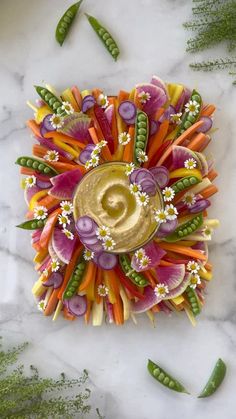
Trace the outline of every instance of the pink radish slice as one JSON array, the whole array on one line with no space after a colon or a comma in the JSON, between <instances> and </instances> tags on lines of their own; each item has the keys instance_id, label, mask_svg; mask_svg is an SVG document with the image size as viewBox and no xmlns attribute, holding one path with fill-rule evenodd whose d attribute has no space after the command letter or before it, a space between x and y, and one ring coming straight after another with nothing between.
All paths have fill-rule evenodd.
<instances>
[{"instance_id":1,"label":"pink radish slice","mask_svg":"<svg viewBox=\"0 0 236 419\"><path fill-rule=\"evenodd\" d=\"M38 230L33 231L31 235L33 242L35 241L33 240L38 241L39 241L42 231L41 229L36 229Z\"/></svg>"},{"instance_id":2,"label":"pink radish slice","mask_svg":"<svg viewBox=\"0 0 236 419\"><path fill-rule=\"evenodd\" d=\"M206 116L202 116L199 120L199 121L203 121L204 122L202 126L197 129L196 131L199 132L205 133L211 129L213 122L211 118Z\"/></svg>"},{"instance_id":3,"label":"pink radish slice","mask_svg":"<svg viewBox=\"0 0 236 419\"><path fill-rule=\"evenodd\" d=\"M97 262L99 266L100 267L105 270L110 270L114 268L117 265L118 261L117 256L114 254L109 253L105 252L103 252L98 255Z\"/></svg>"},{"instance_id":4,"label":"pink radish slice","mask_svg":"<svg viewBox=\"0 0 236 419\"><path fill-rule=\"evenodd\" d=\"M80 169L77 169L66 172L65 172L52 178L51 177L51 182L53 185L52 189L49 192L50 195L56 198L61 199L72 199L74 190L80 181L82 177L82 173L81 173Z\"/></svg>"},{"instance_id":5,"label":"pink radish slice","mask_svg":"<svg viewBox=\"0 0 236 419\"><path fill-rule=\"evenodd\" d=\"M153 115L156 111L166 103L167 99L167 95L165 91L161 88L153 84L140 84L136 86L136 88L137 96L141 95L143 92L148 94L151 97L142 106L144 112L148 114L149 116Z\"/></svg>"},{"instance_id":6,"label":"pink radish slice","mask_svg":"<svg viewBox=\"0 0 236 419\"><path fill-rule=\"evenodd\" d=\"M205 199L199 199L194 205L189 208L189 212L192 213L196 213L204 211L207 208L211 205L211 202L209 200Z\"/></svg>"},{"instance_id":7,"label":"pink radish slice","mask_svg":"<svg viewBox=\"0 0 236 419\"><path fill-rule=\"evenodd\" d=\"M84 315L87 309L87 302L85 297L78 295L76 295L69 299L68 300L67 305L68 309L72 315L79 317Z\"/></svg>"},{"instance_id":8,"label":"pink radish slice","mask_svg":"<svg viewBox=\"0 0 236 419\"><path fill-rule=\"evenodd\" d=\"M96 236L96 231L98 227L98 226L94 220L90 217L85 215L78 218L78 219L76 222L76 229L79 235L86 237L87 235L91 235L91 234Z\"/></svg>"},{"instance_id":9,"label":"pink radish slice","mask_svg":"<svg viewBox=\"0 0 236 419\"><path fill-rule=\"evenodd\" d=\"M24 190L24 198L27 205L29 205L29 203L31 199L35 194L41 190L41 188L37 185L35 185L31 187L26 187Z\"/></svg>"},{"instance_id":10,"label":"pink radish slice","mask_svg":"<svg viewBox=\"0 0 236 419\"><path fill-rule=\"evenodd\" d=\"M147 178L148 179L144 178L139 183L139 184L141 187L143 192L144 192L151 196L155 196L155 195L157 191L157 185L155 180Z\"/></svg>"},{"instance_id":11,"label":"pink radish slice","mask_svg":"<svg viewBox=\"0 0 236 419\"><path fill-rule=\"evenodd\" d=\"M158 77L154 75L152 78L150 83L162 89L166 94L168 96L166 85L164 81Z\"/></svg>"},{"instance_id":12,"label":"pink radish slice","mask_svg":"<svg viewBox=\"0 0 236 419\"><path fill-rule=\"evenodd\" d=\"M91 121L91 120L86 114L82 113L75 112L71 115L65 116L64 119L64 123L62 127L58 131L70 136L80 141L85 142L90 139L88 128L90 127Z\"/></svg>"},{"instance_id":13,"label":"pink radish slice","mask_svg":"<svg viewBox=\"0 0 236 419\"><path fill-rule=\"evenodd\" d=\"M164 223L161 223L156 234L157 237L162 238L166 237L167 236L174 231L177 227L178 222L176 218L175 220L168 220Z\"/></svg>"},{"instance_id":14,"label":"pink radish slice","mask_svg":"<svg viewBox=\"0 0 236 419\"><path fill-rule=\"evenodd\" d=\"M48 255L42 262L39 266L35 265L37 266L37 271L38 271L42 273L45 269L47 269L49 265L51 262L51 257Z\"/></svg>"},{"instance_id":15,"label":"pink radish slice","mask_svg":"<svg viewBox=\"0 0 236 419\"><path fill-rule=\"evenodd\" d=\"M112 120L114 112L114 105L112 104L108 106L105 110L105 114L107 118L108 122L111 128L112 124Z\"/></svg>"},{"instance_id":16,"label":"pink radish slice","mask_svg":"<svg viewBox=\"0 0 236 419\"><path fill-rule=\"evenodd\" d=\"M85 237L81 235L79 236L81 240L83 243L84 244L88 247L90 245L94 245L100 242L99 241L99 240L96 235L88 237Z\"/></svg>"},{"instance_id":17,"label":"pink radish slice","mask_svg":"<svg viewBox=\"0 0 236 419\"><path fill-rule=\"evenodd\" d=\"M160 125L158 121L152 120L150 122L150 136L154 135L158 130Z\"/></svg>"},{"instance_id":18,"label":"pink radish slice","mask_svg":"<svg viewBox=\"0 0 236 419\"><path fill-rule=\"evenodd\" d=\"M197 155L197 156L201 164L201 173L203 177L207 175L208 173L208 166L207 161L203 153L197 152L194 153Z\"/></svg>"},{"instance_id":19,"label":"pink radish slice","mask_svg":"<svg viewBox=\"0 0 236 419\"><path fill-rule=\"evenodd\" d=\"M65 151L52 142L51 139L36 137L37 141L44 147L48 148L50 150L56 151L63 157L68 158L66 159L72 160L73 158L73 156L69 153Z\"/></svg>"},{"instance_id":20,"label":"pink radish slice","mask_svg":"<svg viewBox=\"0 0 236 419\"><path fill-rule=\"evenodd\" d=\"M144 271L157 266L162 258L166 253L163 249L162 249L153 241L149 243L143 248L147 257L148 256L150 260L150 263L144 268L140 267L140 263L137 259L135 255L132 256L131 263L132 268L136 270L138 272Z\"/></svg>"},{"instance_id":21,"label":"pink radish slice","mask_svg":"<svg viewBox=\"0 0 236 419\"><path fill-rule=\"evenodd\" d=\"M53 131L55 131L55 129L52 124L50 120L52 116L52 114L49 114L45 116L41 124L41 127L40 131L41 133L41 129L46 132Z\"/></svg>"},{"instance_id":22,"label":"pink radish slice","mask_svg":"<svg viewBox=\"0 0 236 419\"><path fill-rule=\"evenodd\" d=\"M178 297L179 296L184 292L189 284L191 275L188 273L186 273L181 283L175 288L170 291L163 300L166 300ZM175 265L178 266L182 266L180 265Z\"/></svg>"},{"instance_id":23,"label":"pink radish slice","mask_svg":"<svg viewBox=\"0 0 236 419\"><path fill-rule=\"evenodd\" d=\"M132 102L128 100L121 102L121 103L118 108L118 112L122 119L127 120L129 120L133 119L136 115L137 109L133 102Z\"/></svg>"},{"instance_id":24,"label":"pink radish slice","mask_svg":"<svg viewBox=\"0 0 236 419\"><path fill-rule=\"evenodd\" d=\"M131 309L132 312L135 313L142 313L149 310L150 309L155 305L161 301L161 298L155 294L154 290L149 286L148 286L144 288L144 299L138 301L132 304Z\"/></svg>"},{"instance_id":25,"label":"pink radish slice","mask_svg":"<svg viewBox=\"0 0 236 419\"><path fill-rule=\"evenodd\" d=\"M56 289L60 287L63 281L63 277L61 273L59 272L52 272L52 273L47 280L48 281L43 282L43 285L47 287L50 287L53 286L55 290Z\"/></svg>"},{"instance_id":26,"label":"pink radish slice","mask_svg":"<svg viewBox=\"0 0 236 419\"><path fill-rule=\"evenodd\" d=\"M76 237L72 240L68 239L61 229L55 227L54 232L52 238L52 245L55 252L57 256L60 260L66 264L70 262L73 252L77 242L77 238Z\"/></svg>"},{"instance_id":27,"label":"pink radish slice","mask_svg":"<svg viewBox=\"0 0 236 419\"><path fill-rule=\"evenodd\" d=\"M182 282L184 278L185 274L185 265L183 264L178 264L170 266L165 267L161 266L156 267L156 272L157 278L159 283L162 283L168 286L168 289L171 290L179 286Z\"/></svg>"},{"instance_id":28,"label":"pink radish slice","mask_svg":"<svg viewBox=\"0 0 236 419\"><path fill-rule=\"evenodd\" d=\"M48 250L49 254L52 259L57 259L57 255L54 250L52 243L52 241L51 239L48 245Z\"/></svg>"},{"instance_id":29,"label":"pink radish slice","mask_svg":"<svg viewBox=\"0 0 236 419\"><path fill-rule=\"evenodd\" d=\"M38 179L37 179L36 183L39 188L44 189L51 188L52 186L51 182L49 181L42 181Z\"/></svg>"},{"instance_id":30,"label":"pink radish slice","mask_svg":"<svg viewBox=\"0 0 236 419\"><path fill-rule=\"evenodd\" d=\"M196 153L191 150L181 146L172 146L172 161L173 169L183 168L185 167L184 165L185 161L189 159L193 159L195 160L197 165L196 168L201 170L201 163Z\"/></svg>"},{"instance_id":31,"label":"pink radish slice","mask_svg":"<svg viewBox=\"0 0 236 419\"><path fill-rule=\"evenodd\" d=\"M162 115L159 119L159 122L162 122L167 119L169 120L171 115L175 114L176 112L175 108L171 105L169 105L169 106Z\"/></svg>"},{"instance_id":32,"label":"pink radish slice","mask_svg":"<svg viewBox=\"0 0 236 419\"><path fill-rule=\"evenodd\" d=\"M169 173L168 169L164 166L157 166L149 169L151 173L154 177L157 183L162 190L168 183L169 181Z\"/></svg>"}]
</instances>

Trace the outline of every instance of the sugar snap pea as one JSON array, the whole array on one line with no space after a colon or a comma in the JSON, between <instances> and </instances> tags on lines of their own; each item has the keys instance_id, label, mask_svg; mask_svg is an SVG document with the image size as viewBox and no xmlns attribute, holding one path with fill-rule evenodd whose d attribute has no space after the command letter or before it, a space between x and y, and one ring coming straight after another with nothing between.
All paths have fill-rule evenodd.
<instances>
[{"instance_id":1,"label":"sugar snap pea","mask_svg":"<svg viewBox=\"0 0 236 419\"><path fill-rule=\"evenodd\" d=\"M199 398L203 398L211 396L219 387L224 379L224 378L226 374L226 365L220 357L217 361L210 377L204 388L198 397Z\"/></svg>"},{"instance_id":2,"label":"sugar snap pea","mask_svg":"<svg viewBox=\"0 0 236 419\"><path fill-rule=\"evenodd\" d=\"M119 48L116 42L107 29L102 26L102 25L96 18L85 13L86 16L90 24L104 45L108 51L116 62L119 55L119 52L120 54Z\"/></svg>"},{"instance_id":3,"label":"sugar snap pea","mask_svg":"<svg viewBox=\"0 0 236 419\"><path fill-rule=\"evenodd\" d=\"M31 157L25 156L21 156L20 158L19 156L15 163L23 167L30 168L34 170L42 173L47 175L54 176L58 174L58 172L53 168L49 165L44 162L44 161Z\"/></svg>"},{"instance_id":4,"label":"sugar snap pea","mask_svg":"<svg viewBox=\"0 0 236 419\"><path fill-rule=\"evenodd\" d=\"M58 43L62 46L73 22L83 0L79 0L81 1L77 2L69 7L60 19L56 28L55 36Z\"/></svg>"},{"instance_id":5,"label":"sugar snap pea","mask_svg":"<svg viewBox=\"0 0 236 419\"><path fill-rule=\"evenodd\" d=\"M168 373L159 366L152 361L148 360L147 368L152 377L165 386L171 390L183 393L189 394L189 393L184 387L181 383L174 378Z\"/></svg>"},{"instance_id":6,"label":"sugar snap pea","mask_svg":"<svg viewBox=\"0 0 236 419\"><path fill-rule=\"evenodd\" d=\"M134 270L131 265L131 262L128 255L126 254L120 254L119 259L120 265L122 269L126 276L128 276L134 284L140 287L144 287L148 285L148 281L147 280L143 274Z\"/></svg>"},{"instance_id":7,"label":"sugar snap pea","mask_svg":"<svg viewBox=\"0 0 236 419\"><path fill-rule=\"evenodd\" d=\"M194 316L196 316L199 314L200 314L201 309L200 305L199 300L196 293L194 289L192 289L189 285L186 290L186 296L191 308L191 310Z\"/></svg>"},{"instance_id":8,"label":"sugar snap pea","mask_svg":"<svg viewBox=\"0 0 236 419\"><path fill-rule=\"evenodd\" d=\"M57 97L51 92L46 88L41 86L34 86L37 92L42 99L48 106L52 111L53 113L60 114L60 115L64 114L64 110L62 108L63 105L60 99Z\"/></svg>"},{"instance_id":9,"label":"sugar snap pea","mask_svg":"<svg viewBox=\"0 0 236 419\"><path fill-rule=\"evenodd\" d=\"M200 181L200 179L195 176L186 176L177 181L173 184L171 186L175 193L176 194L190 187L199 183Z\"/></svg>"},{"instance_id":10,"label":"sugar snap pea","mask_svg":"<svg viewBox=\"0 0 236 419\"><path fill-rule=\"evenodd\" d=\"M17 227L23 229L29 230L42 229L44 226L47 220L48 219L41 220L43 219L37 220L38 219L33 219L24 222L16 226Z\"/></svg>"},{"instance_id":11,"label":"sugar snap pea","mask_svg":"<svg viewBox=\"0 0 236 419\"><path fill-rule=\"evenodd\" d=\"M136 165L140 165L140 163L138 159L138 156L139 152L145 152L146 150L148 140L149 132L149 122L148 117L146 113L140 110L138 110L136 116L135 126L134 147L134 162Z\"/></svg>"},{"instance_id":12,"label":"sugar snap pea","mask_svg":"<svg viewBox=\"0 0 236 419\"><path fill-rule=\"evenodd\" d=\"M193 91L190 98L191 101L195 101L199 104L198 113L197 111L195 115L189 115L189 112L184 112L181 123L179 126L177 133L177 137L181 135L184 131L192 126L198 119L200 115L201 107L202 103L202 99L199 93L195 90L193 90Z\"/></svg>"},{"instance_id":13,"label":"sugar snap pea","mask_svg":"<svg viewBox=\"0 0 236 419\"><path fill-rule=\"evenodd\" d=\"M77 290L81 283L82 282L86 267L87 264L83 256L83 249L78 259L78 261L69 281L65 290L63 297L63 299L69 299L73 297L76 293Z\"/></svg>"},{"instance_id":14,"label":"sugar snap pea","mask_svg":"<svg viewBox=\"0 0 236 419\"><path fill-rule=\"evenodd\" d=\"M168 242L175 242L182 239L195 231L200 228L203 223L203 215L202 213L198 213L198 214L190 219L190 220L176 228L176 230L165 238L164 240Z\"/></svg>"}]
</instances>

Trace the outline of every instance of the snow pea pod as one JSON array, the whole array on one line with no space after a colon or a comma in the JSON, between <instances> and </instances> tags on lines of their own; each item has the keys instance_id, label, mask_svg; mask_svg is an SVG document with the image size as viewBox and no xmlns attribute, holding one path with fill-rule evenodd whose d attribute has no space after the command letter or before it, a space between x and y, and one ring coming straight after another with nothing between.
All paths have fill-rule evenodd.
<instances>
[{"instance_id":1,"label":"snow pea pod","mask_svg":"<svg viewBox=\"0 0 236 419\"><path fill-rule=\"evenodd\" d=\"M199 300L195 291L191 287L187 287L186 292L187 299L190 305L191 309L192 312L194 316L196 316L201 313L200 312L201 310Z\"/></svg>"},{"instance_id":2,"label":"snow pea pod","mask_svg":"<svg viewBox=\"0 0 236 419\"><path fill-rule=\"evenodd\" d=\"M134 270L131 265L131 262L127 254L120 254L119 259L120 265L122 269L126 276L128 276L134 284L140 287L144 287L148 285L148 282L143 274Z\"/></svg>"},{"instance_id":3,"label":"snow pea pod","mask_svg":"<svg viewBox=\"0 0 236 419\"><path fill-rule=\"evenodd\" d=\"M224 378L226 374L226 365L220 357L217 361L210 377L204 388L198 397L199 398L203 398L211 396L219 387L224 379Z\"/></svg>"},{"instance_id":4,"label":"snow pea pod","mask_svg":"<svg viewBox=\"0 0 236 419\"><path fill-rule=\"evenodd\" d=\"M148 117L146 113L140 110L138 110L136 116L135 126L134 147L134 161L136 165L140 165L140 163L138 159L138 156L139 152L145 152L146 150L148 140L149 132L149 124Z\"/></svg>"},{"instance_id":5,"label":"snow pea pod","mask_svg":"<svg viewBox=\"0 0 236 419\"><path fill-rule=\"evenodd\" d=\"M86 262L83 256L83 249L78 259L78 260L77 264L73 272L65 290L63 297L64 300L72 298L76 293L83 279L84 274L86 269Z\"/></svg>"},{"instance_id":6,"label":"snow pea pod","mask_svg":"<svg viewBox=\"0 0 236 419\"><path fill-rule=\"evenodd\" d=\"M23 229L30 230L41 229L45 226L47 219L41 220L43 219L37 220L38 219L34 219L23 222L15 227L17 227Z\"/></svg>"},{"instance_id":7,"label":"snow pea pod","mask_svg":"<svg viewBox=\"0 0 236 419\"><path fill-rule=\"evenodd\" d=\"M119 52L120 54L119 48L116 42L107 29L103 27L101 23L94 17L85 13L86 16L90 24L108 51L116 62L119 55Z\"/></svg>"},{"instance_id":8,"label":"snow pea pod","mask_svg":"<svg viewBox=\"0 0 236 419\"><path fill-rule=\"evenodd\" d=\"M195 176L186 176L172 184L171 187L174 190L175 194L176 194L183 191L184 190L199 183L200 183L201 180Z\"/></svg>"},{"instance_id":9,"label":"snow pea pod","mask_svg":"<svg viewBox=\"0 0 236 419\"><path fill-rule=\"evenodd\" d=\"M184 112L183 117L182 115L182 120L177 132L177 137L181 135L184 131L191 127L198 119L200 115L202 102L202 99L199 93L195 90L193 90L193 91L190 98L191 101L196 101L199 105L198 111L194 114L196 115L189 115L189 112Z\"/></svg>"},{"instance_id":10,"label":"snow pea pod","mask_svg":"<svg viewBox=\"0 0 236 419\"><path fill-rule=\"evenodd\" d=\"M30 168L39 172L47 175L54 176L58 174L58 172L53 168L51 166L47 164L43 161L32 157L25 156L21 156L20 158L19 156L15 163L23 167Z\"/></svg>"},{"instance_id":11,"label":"snow pea pod","mask_svg":"<svg viewBox=\"0 0 236 419\"><path fill-rule=\"evenodd\" d=\"M63 15L59 21L57 25L55 35L56 39L61 46L62 46L73 22L83 0L79 0L81 1L77 2L69 7Z\"/></svg>"},{"instance_id":12,"label":"snow pea pod","mask_svg":"<svg viewBox=\"0 0 236 419\"><path fill-rule=\"evenodd\" d=\"M204 214L200 213L195 216L185 223L181 225L172 233L163 239L166 241L169 242L175 242L182 239L195 231L200 228L203 223L203 215Z\"/></svg>"},{"instance_id":13,"label":"snow pea pod","mask_svg":"<svg viewBox=\"0 0 236 419\"><path fill-rule=\"evenodd\" d=\"M34 86L37 92L41 98L48 106L52 111L54 113L62 115L64 112L64 110L62 108L63 105L60 99L57 97L51 92L46 88L41 86Z\"/></svg>"},{"instance_id":14,"label":"snow pea pod","mask_svg":"<svg viewBox=\"0 0 236 419\"><path fill-rule=\"evenodd\" d=\"M171 390L183 393L189 394L189 393L179 381L174 378L168 373L159 366L152 361L148 360L147 368L152 377L157 380L157 381Z\"/></svg>"}]
</instances>

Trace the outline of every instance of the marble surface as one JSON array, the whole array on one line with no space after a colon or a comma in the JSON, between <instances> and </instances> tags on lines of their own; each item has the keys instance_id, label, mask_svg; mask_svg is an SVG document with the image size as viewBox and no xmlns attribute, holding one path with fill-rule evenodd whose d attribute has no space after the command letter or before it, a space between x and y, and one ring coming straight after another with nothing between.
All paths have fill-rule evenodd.
<instances>
[{"instance_id":1,"label":"marble surface","mask_svg":"<svg viewBox=\"0 0 236 419\"><path fill-rule=\"evenodd\" d=\"M118 62L114 64L81 14L62 49L54 41L54 29L58 18L71 1L55 0L20 0L1 0L0 29L0 72L1 88L0 101L1 187L0 206L1 216L0 259L1 281L0 314L1 335L13 343L25 340L30 341L33 349L26 352L22 359L39 366L41 373L55 376L62 370L75 377L85 366L89 371L95 406L99 406L107 419L170 419L178 417L185 419L231 419L235 418L236 357L235 262L236 241L235 237L236 127L235 118L236 90L232 88L230 78L223 73L213 74L194 73L187 67L192 58L185 51L186 34L180 25L190 14L190 1L186 0L109 0L87 0L82 9L99 17L111 28L120 45L122 53ZM221 228L216 232L211 249L210 259L215 266L214 280L208 286L207 303L194 330L184 315L169 318L159 315L155 330L151 327L147 319L140 319L138 327L130 323L121 328L104 326L100 328L84 327L81 322L68 323L60 319L53 324L49 318L45 318L37 311L31 293L31 287L36 276L32 263L33 253L30 246L28 233L17 230L15 226L24 218L25 206L19 186L18 168L14 164L16 156L30 152L32 142L24 121L31 116L31 110L24 105L27 99L35 99L33 84L51 83L59 89L75 83L82 89L101 85L107 93L115 93L121 88L130 89L136 83L149 80L153 73L167 80L183 82L199 89L207 100L217 104L218 111L215 117L215 126L221 128L215 133L210 149L216 158L217 169L220 173L217 183L221 192L214 200L211 216L221 218ZM183 381L194 395L198 393L208 377L214 363L220 355L228 364L228 374L223 386L217 395L208 400L199 400L194 396L181 395L169 392L154 382L146 372L146 361L148 357L158 361Z\"/></svg>"}]
</instances>

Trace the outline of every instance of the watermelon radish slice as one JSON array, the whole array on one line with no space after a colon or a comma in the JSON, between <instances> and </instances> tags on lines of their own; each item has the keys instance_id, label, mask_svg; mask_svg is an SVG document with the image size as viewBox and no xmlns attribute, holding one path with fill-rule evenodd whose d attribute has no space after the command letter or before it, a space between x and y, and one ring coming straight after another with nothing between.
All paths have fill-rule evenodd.
<instances>
[{"instance_id":1,"label":"watermelon radish slice","mask_svg":"<svg viewBox=\"0 0 236 419\"><path fill-rule=\"evenodd\" d=\"M156 271L158 282L167 285L169 290L172 290L179 286L182 282L184 278L185 274L185 265L183 264L177 264L179 265L174 265L165 267L161 266L156 267Z\"/></svg>"},{"instance_id":2,"label":"watermelon radish slice","mask_svg":"<svg viewBox=\"0 0 236 419\"><path fill-rule=\"evenodd\" d=\"M58 199L72 199L74 190L80 181L82 177L82 175L80 169L76 169L68 172L65 172L50 179L53 186L49 192L50 195Z\"/></svg>"},{"instance_id":3,"label":"watermelon radish slice","mask_svg":"<svg viewBox=\"0 0 236 419\"><path fill-rule=\"evenodd\" d=\"M148 286L144 288L144 299L138 301L132 304L131 309L132 312L138 314L138 313L142 313L147 311L162 300L162 298L156 295L153 289L149 286Z\"/></svg>"},{"instance_id":4,"label":"watermelon radish slice","mask_svg":"<svg viewBox=\"0 0 236 419\"><path fill-rule=\"evenodd\" d=\"M106 108L104 112L107 118L108 122L111 128L112 124L112 120L114 113L114 105L112 104L110 105Z\"/></svg>"},{"instance_id":5,"label":"watermelon radish slice","mask_svg":"<svg viewBox=\"0 0 236 419\"><path fill-rule=\"evenodd\" d=\"M195 152L195 153L199 159L201 164L201 173L203 177L207 175L208 173L208 164L206 159L203 153L197 152Z\"/></svg>"},{"instance_id":6,"label":"watermelon radish slice","mask_svg":"<svg viewBox=\"0 0 236 419\"><path fill-rule=\"evenodd\" d=\"M84 315L87 309L87 305L86 298L82 296L78 295L76 295L71 298L67 300L67 307L69 311L71 314L76 316L79 317Z\"/></svg>"},{"instance_id":7,"label":"watermelon radish slice","mask_svg":"<svg viewBox=\"0 0 236 419\"><path fill-rule=\"evenodd\" d=\"M137 259L135 255L132 256L131 263L132 268L136 270L138 272L144 271L157 266L162 258L166 253L164 250L159 247L156 243L152 241L142 248L146 251L145 252L146 256L148 256L150 260L150 263L145 267L144 268L140 267L139 261Z\"/></svg>"},{"instance_id":8,"label":"watermelon radish slice","mask_svg":"<svg viewBox=\"0 0 236 419\"><path fill-rule=\"evenodd\" d=\"M74 159L73 158L73 156L69 153L65 151L61 148L52 142L51 139L36 137L37 141L44 147L48 148L50 150L57 151L59 154L60 155L70 160Z\"/></svg>"},{"instance_id":9,"label":"watermelon radish slice","mask_svg":"<svg viewBox=\"0 0 236 419\"><path fill-rule=\"evenodd\" d=\"M77 237L72 240L68 239L61 229L57 228L55 228L53 233L52 240L52 245L55 252L57 256L60 260L66 264L68 264L69 263L76 244L77 242Z\"/></svg>"},{"instance_id":10,"label":"watermelon radish slice","mask_svg":"<svg viewBox=\"0 0 236 419\"><path fill-rule=\"evenodd\" d=\"M150 83L162 89L165 93L168 98L168 93L165 82L161 79L158 77L154 75L152 78Z\"/></svg>"},{"instance_id":11,"label":"watermelon radish slice","mask_svg":"<svg viewBox=\"0 0 236 419\"><path fill-rule=\"evenodd\" d=\"M178 286L170 291L167 295L163 300L166 300L178 297L179 296L185 291L188 286L190 281L191 275L190 273L186 273L182 281L179 286Z\"/></svg>"},{"instance_id":12,"label":"watermelon radish slice","mask_svg":"<svg viewBox=\"0 0 236 419\"><path fill-rule=\"evenodd\" d=\"M57 255L54 250L52 243L52 240L50 240L48 246L48 250L49 254L52 259L57 259Z\"/></svg>"},{"instance_id":13,"label":"watermelon radish slice","mask_svg":"<svg viewBox=\"0 0 236 419\"><path fill-rule=\"evenodd\" d=\"M195 160L197 164L196 169L201 170L202 168L200 160L197 155L196 153L185 147L179 146L173 146L172 149L172 161L173 169L184 168L184 162L189 159L193 159ZM190 174L191 176L191 172L190 170Z\"/></svg>"},{"instance_id":14,"label":"watermelon radish slice","mask_svg":"<svg viewBox=\"0 0 236 419\"><path fill-rule=\"evenodd\" d=\"M153 84L140 84L136 86L137 97L138 96L143 92L144 92L150 95L150 99L145 102L147 103L143 103L142 106L143 111L149 115L149 116L153 114L161 107L166 103L167 99L167 95L163 89Z\"/></svg>"},{"instance_id":15,"label":"watermelon radish slice","mask_svg":"<svg viewBox=\"0 0 236 419\"><path fill-rule=\"evenodd\" d=\"M42 190L39 186L35 185L31 187L29 187L24 189L24 198L27 205L29 205L31 198L38 192Z\"/></svg>"},{"instance_id":16,"label":"watermelon radish slice","mask_svg":"<svg viewBox=\"0 0 236 419\"><path fill-rule=\"evenodd\" d=\"M75 112L71 115L65 116L64 119L64 123L62 127L58 131L63 133L69 136L79 140L83 142L90 140L88 129L90 127L91 119L86 115L82 113L79 113Z\"/></svg>"}]
</instances>

